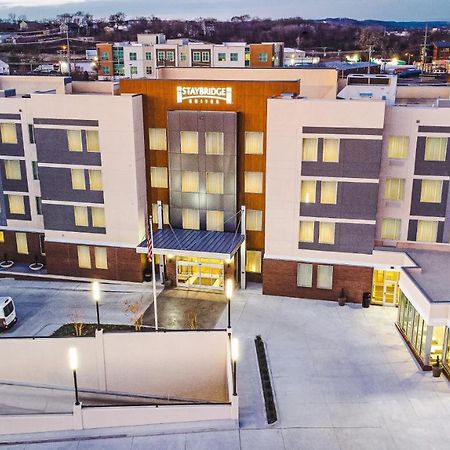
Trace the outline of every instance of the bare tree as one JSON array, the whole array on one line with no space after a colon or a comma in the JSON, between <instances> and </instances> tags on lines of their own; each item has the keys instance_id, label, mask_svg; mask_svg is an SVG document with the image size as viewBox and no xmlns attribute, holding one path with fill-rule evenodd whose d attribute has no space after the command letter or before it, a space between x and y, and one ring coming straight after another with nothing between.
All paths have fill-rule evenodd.
<instances>
[{"instance_id":1,"label":"bare tree","mask_svg":"<svg viewBox=\"0 0 450 450\"><path fill-rule=\"evenodd\" d=\"M71 321L73 325L75 332L75 336L81 336L84 325L84 324L81 313L79 309L75 309L72 313L70 317L71 317Z\"/></svg>"},{"instance_id":2,"label":"bare tree","mask_svg":"<svg viewBox=\"0 0 450 450\"><path fill-rule=\"evenodd\" d=\"M141 331L145 309L145 305L141 297L139 300L133 301L125 301L125 311L130 317L133 325L136 331Z\"/></svg>"}]
</instances>

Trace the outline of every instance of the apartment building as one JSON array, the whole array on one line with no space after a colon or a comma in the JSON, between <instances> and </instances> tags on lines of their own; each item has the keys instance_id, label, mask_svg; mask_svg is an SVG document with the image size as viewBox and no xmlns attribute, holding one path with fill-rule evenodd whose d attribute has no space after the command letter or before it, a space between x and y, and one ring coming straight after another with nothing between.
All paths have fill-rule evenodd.
<instances>
[{"instance_id":1,"label":"apartment building","mask_svg":"<svg viewBox=\"0 0 450 450\"><path fill-rule=\"evenodd\" d=\"M162 34L139 34L136 42L110 43L97 43L98 71L99 80L111 80L123 78L158 78L157 69L163 67L247 67L260 68L283 67L283 43L272 43L250 44L239 42L232 42L220 44L214 44L190 40L185 38L167 39Z\"/></svg>"},{"instance_id":2,"label":"apartment building","mask_svg":"<svg viewBox=\"0 0 450 450\"><path fill-rule=\"evenodd\" d=\"M135 247L145 233L144 227L146 210L144 154L142 123L142 98L137 95L115 95L105 90L106 84L101 85L89 83L94 93L83 84L83 92L76 93L76 84L69 78L23 77L0 77L0 88L4 97L0 99L0 174L2 190L1 198L0 253L3 257L0 266L0 271L13 275L27 275L53 277L100 278L114 280L142 281L143 271L140 256L136 254Z\"/></svg>"}]
</instances>

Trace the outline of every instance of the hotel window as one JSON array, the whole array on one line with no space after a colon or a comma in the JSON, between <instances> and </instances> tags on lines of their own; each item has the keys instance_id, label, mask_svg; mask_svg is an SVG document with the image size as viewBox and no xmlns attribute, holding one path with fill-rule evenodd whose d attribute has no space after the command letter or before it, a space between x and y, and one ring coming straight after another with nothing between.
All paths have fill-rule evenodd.
<instances>
[{"instance_id":1,"label":"hotel window","mask_svg":"<svg viewBox=\"0 0 450 450\"><path fill-rule=\"evenodd\" d=\"M416 241L423 242L437 242L438 221L424 220L418 220L417 225Z\"/></svg>"},{"instance_id":2,"label":"hotel window","mask_svg":"<svg viewBox=\"0 0 450 450\"><path fill-rule=\"evenodd\" d=\"M323 162L339 162L339 140L337 139L332 139L326 138L324 139L323 140Z\"/></svg>"},{"instance_id":3,"label":"hotel window","mask_svg":"<svg viewBox=\"0 0 450 450\"><path fill-rule=\"evenodd\" d=\"M218 61L222 62L225 61L226 61L226 53L218 53Z\"/></svg>"},{"instance_id":4,"label":"hotel window","mask_svg":"<svg viewBox=\"0 0 450 450\"><path fill-rule=\"evenodd\" d=\"M102 176L101 170L88 169L89 179L89 184L90 190L97 191L103 191Z\"/></svg>"},{"instance_id":5,"label":"hotel window","mask_svg":"<svg viewBox=\"0 0 450 450\"><path fill-rule=\"evenodd\" d=\"M336 204L337 202L337 182L335 181L322 181L321 184L321 194L320 203L323 204Z\"/></svg>"},{"instance_id":6,"label":"hotel window","mask_svg":"<svg viewBox=\"0 0 450 450\"><path fill-rule=\"evenodd\" d=\"M74 206L74 213L75 225L77 226L81 226L86 227L89 225L88 218L88 211L87 207L83 206Z\"/></svg>"},{"instance_id":7,"label":"hotel window","mask_svg":"<svg viewBox=\"0 0 450 450\"><path fill-rule=\"evenodd\" d=\"M314 221L303 221L303 220L299 222L299 242L312 243L314 242Z\"/></svg>"},{"instance_id":8,"label":"hotel window","mask_svg":"<svg viewBox=\"0 0 450 450\"><path fill-rule=\"evenodd\" d=\"M166 129L164 128L149 128L149 149L152 150L167 150L167 144Z\"/></svg>"},{"instance_id":9,"label":"hotel window","mask_svg":"<svg viewBox=\"0 0 450 450\"><path fill-rule=\"evenodd\" d=\"M152 73L152 67L148 66L146 68L146 73L147 75L151 75Z\"/></svg>"},{"instance_id":10,"label":"hotel window","mask_svg":"<svg viewBox=\"0 0 450 450\"><path fill-rule=\"evenodd\" d=\"M105 213L104 208L98 207L92 207L91 209L92 215L92 219L93 227L104 228L105 228Z\"/></svg>"},{"instance_id":11,"label":"hotel window","mask_svg":"<svg viewBox=\"0 0 450 450\"><path fill-rule=\"evenodd\" d=\"M206 175L206 192L210 194L223 194L224 192L224 174L221 172L207 172Z\"/></svg>"},{"instance_id":12,"label":"hotel window","mask_svg":"<svg viewBox=\"0 0 450 450\"><path fill-rule=\"evenodd\" d=\"M198 154L198 132L192 131L181 131L180 134L181 153L192 154Z\"/></svg>"},{"instance_id":13,"label":"hotel window","mask_svg":"<svg viewBox=\"0 0 450 450\"><path fill-rule=\"evenodd\" d=\"M224 132L206 132L205 134L206 154L217 155L222 155L224 152Z\"/></svg>"},{"instance_id":14,"label":"hotel window","mask_svg":"<svg viewBox=\"0 0 450 450\"><path fill-rule=\"evenodd\" d=\"M232 52L234 53L230 53L230 61L237 62L239 60L238 55L239 57L238 53Z\"/></svg>"},{"instance_id":15,"label":"hotel window","mask_svg":"<svg viewBox=\"0 0 450 450\"><path fill-rule=\"evenodd\" d=\"M244 172L244 176L245 192L248 193L263 193L263 173L261 172Z\"/></svg>"},{"instance_id":16,"label":"hotel window","mask_svg":"<svg viewBox=\"0 0 450 450\"><path fill-rule=\"evenodd\" d=\"M150 52L145 52L145 59L148 61L152 60L152 53Z\"/></svg>"},{"instance_id":17,"label":"hotel window","mask_svg":"<svg viewBox=\"0 0 450 450\"><path fill-rule=\"evenodd\" d=\"M1 123L0 126L1 138L1 142L7 144L17 144L17 139L16 124L14 123Z\"/></svg>"},{"instance_id":18,"label":"hotel window","mask_svg":"<svg viewBox=\"0 0 450 450\"><path fill-rule=\"evenodd\" d=\"M85 177L84 169L71 169L71 173L72 187L73 190L86 190Z\"/></svg>"},{"instance_id":19,"label":"hotel window","mask_svg":"<svg viewBox=\"0 0 450 450\"><path fill-rule=\"evenodd\" d=\"M335 242L335 223L329 222L319 222L319 240L318 242L322 244L334 244Z\"/></svg>"},{"instance_id":20,"label":"hotel window","mask_svg":"<svg viewBox=\"0 0 450 450\"><path fill-rule=\"evenodd\" d=\"M246 272L259 273L261 273L261 269L262 253L261 251L249 250L247 250L246 255Z\"/></svg>"},{"instance_id":21,"label":"hotel window","mask_svg":"<svg viewBox=\"0 0 450 450\"><path fill-rule=\"evenodd\" d=\"M264 52L260 52L262 53L259 53L259 62L268 62L268 53Z\"/></svg>"},{"instance_id":22,"label":"hotel window","mask_svg":"<svg viewBox=\"0 0 450 450\"><path fill-rule=\"evenodd\" d=\"M42 198L40 197L35 197L36 203L36 210L38 215L42 215Z\"/></svg>"},{"instance_id":23,"label":"hotel window","mask_svg":"<svg viewBox=\"0 0 450 450\"><path fill-rule=\"evenodd\" d=\"M135 66L131 66L130 69L130 74L133 75L137 75L138 73L138 68Z\"/></svg>"},{"instance_id":24,"label":"hotel window","mask_svg":"<svg viewBox=\"0 0 450 450\"><path fill-rule=\"evenodd\" d=\"M163 212L163 223L164 225L169 224L169 205L167 204L162 204ZM153 203L152 206L152 222L155 224L159 223L158 222L158 207L157 203Z\"/></svg>"},{"instance_id":25,"label":"hotel window","mask_svg":"<svg viewBox=\"0 0 450 450\"><path fill-rule=\"evenodd\" d=\"M35 180L39 180L38 166L38 162L36 161L32 161L32 165L33 179Z\"/></svg>"},{"instance_id":26,"label":"hotel window","mask_svg":"<svg viewBox=\"0 0 450 450\"><path fill-rule=\"evenodd\" d=\"M80 245L77 248L78 260L78 264L79 268L91 269L91 265L90 250L88 246L84 246Z\"/></svg>"},{"instance_id":27,"label":"hotel window","mask_svg":"<svg viewBox=\"0 0 450 450\"><path fill-rule=\"evenodd\" d=\"M421 180L421 191L420 202L433 203L441 203L443 182L442 180Z\"/></svg>"},{"instance_id":28,"label":"hotel window","mask_svg":"<svg viewBox=\"0 0 450 450\"><path fill-rule=\"evenodd\" d=\"M384 195L384 199L389 200L403 200L404 196L405 179L395 178L386 178L385 191Z\"/></svg>"},{"instance_id":29,"label":"hotel window","mask_svg":"<svg viewBox=\"0 0 450 450\"><path fill-rule=\"evenodd\" d=\"M109 59L109 55L108 52L102 52L101 55L101 60L106 61Z\"/></svg>"},{"instance_id":30,"label":"hotel window","mask_svg":"<svg viewBox=\"0 0 450 450\"><path fill-rule=\"evenodd\" d=\"M8 196L9 210L10 214L16 214L21 215L25 214L25 209L24 196L20 195L16 195L10 194Z\"/></svg>"},{"instance_id":31,"label":"hotel window","mask_svg":"<svg viewBox=\"0 0 450 450\"><path fill-rule=\"evenodd\" d=\"M425 151L425 155L424 157L425 161L446 161L447 145L447 138L437 137L427 137L426 140Z\"/></svg>"},{"instance_id":32,"label":"hotel window","mask_svg":"<svg viewBox=\"0 0 450 450\"><path fill-rule=\"evenodd\" d=\"M103 247L94 247L95 259L95 267L98 269L108 269L107 256L107 248Z\"/></svg>"},{"instance_id":33,"label":"hotel window","mask_svg":"<svg viewBox=\"0 0 450 450\"><path fill-rule=\"evenodd\" d=\"M129 55L130 60L135 61L137 60L137 53L135 52L130 52Z\"/></svg>"},{"instance_id":34,"label":"hotel window","mask_svg":"<svg viewBox=\"0 0 450 450\"><path fill-rule=\"evenodd\" d=\"M224 229L224 213L225 212L221 211L207 210L206 223L206 229L209 231L223 231Z\"/></svg>"},{"instance_id":35,"label":"hotel window","mask_svg":"<svg viewBox=\"0 0 450 450\"><path fill-rule=\"evenodd\" d=\"M87 151L90 152L100 152L99 141L99 134L97 130L88 130L86 131L86 135Z\"/></svg>"},{"instance_id":36,"label":"hotel window","mask_svg":"<svg viewBox=\"0 0 450 450\"><path fill-rule=\"evenodd\" d=\"M301 203L315 203L316 201L316 181L312 180L304 180L302 181L301 182Z\"/></svg>"},{"instance_id":37,"label":"hotel window","mask_svg":"<svg viewBox=\"0 0 450 450\"><path fill-rule=\"evenodd\" d=\"M255 210L247 209L246 212L246 230L251 231L261 231L262 229L262 222L263 212L260 210Z\"/></svg>"},{"instance_id":38,"label":"hotel window","mask_svg":"<svg viewBox=\"0 0 450 450\"><path fill-rule=\"evenodd\" d=\"M27 254L29 253L28 248L27 237L26 233L18 232L15 233L16 241L17 253L22 254Z\"/></svg>"},{"instance_id":39,"label":"hotel window","mask_svg":"<svg viewBox=\"0 0 450 450\"><path fill-rule=\"evenodd\" d=\"M166 56L168 61L173 62L175 59L175 52L171 50L166 52Z\"/></svg>"},{"instance_id":40,"label":"hotel window","mask_svg":"<svg viewBox=\"0 0 450 450\"><path fill-rule=\"evenodd\" d=\"M110 73L110 68L107 66L103 66L102 69L103 74L105 75L109 75Z\"/></svg>"},{"instance_id":41,"label":"hotel window","mask_svg":"<svg viewBox=\"0 0 450 450\"><path fill-rule=\"evenodd\" d=\"M165 167L151 167L151 187L156 188L167 188L168 186L167 175L167 168Z\"/></svg>"},{"instance_id":42,"label":"hotel window","mask_svg":"<svg viewBox=\"0 0 450 450\"><path fill-rule=\"evenodd\" d=\"M182 171L182 192L191 193L195 193L199 191L199 174L198 172L188 171Z\"/></svg>"},{"instance_id":43,"label":"hotel window","mask_svg":"<svg viewBox=\"0 0 450 450\"><path fill-rule=\"evenodd\" d=\"M68 147L69 151L76 152L82 152L83 150L82 144L81 131L79 130L67 130Z\"/></svg>"},{"instance_id":44,"label":"hotel window","mask_svg":"<svg viewBox=\"0 0 450 450\"><path fill-rule=\"evenodd\" d=\"M263 154L264 150L264 132L245 132L245 154Z\"/></svg>"},{"instance_id":45,"label":"hotel window","mask_svg":"<svg viewBox=\"0 0 450 450\"><path fill-rule=\"evenodd\" d=\"M182 225L183 229L191 229L198 230L200 227L199 210L193 209L183 209L182 212Z\"/></svg>"},{"instance_id":46,"label":"hotel window","mask_svg":"<svg viewBox=\"0 0 450 450\"><path fill-rule=\"evenodd\" d=\"M388 158L393 159L403 159L407 158L409 145L409 136L388 136Z\"/></svg>"},{"instance_id":47,"label":"hotel window","mask_svg":"<svg viewBox=\"0 0 450 450\"><path fill-rule=\"evenodd\" d=\"M333 266L325 265L318 265L317 268L317 288L330 290L332 289L333 281Z\"/></svg>"},{"instance_id":48,"label":"hotel window","mask_svg":"<svg viewBox=\"0 0 450 450\"><path fill-rule=\"evenodd\" d=\"M390 218L386 218L382 220L381 229L381 239L394 240L400 240L401 224L401 219Z\"/></svg>"},{"instance_id":49,"label":"hotel window","mask_svg":"<svg viewBox=\"0 0 450 450\"><path fill-rule=\"evenodd\" d=\"M20 180L22 179L21 172L20 161L18 160L5 160L4 162L6 179L11 180Z\"/></svg>"},{"instance_id":50,"label":"hotel window","mask_svg":"<svg viewBox=\"0 0 450 450\"><path fill-rule=\"evenodd\" d=\"M0 243L4 243L5 241L4 231L0 231Z\"/></svg>"},{"instance_id":51,"label":"hotel window","mask_svg":"<svg viewBox=\"0 0 450 450\"><path fill-rule=\"evenodd\" d=\"M297 266L297 286L300 287L304 287L311 288L312 286L313 266L312 264L298 263Z\"/></svg>"},{"instance_id":52,"label":"hotel window","mask_svg":"<svg viewBox=\"0 0 450 450\"><path fill-rule=\"evenodd\" d=\"M203 51L202 54L202 62L205 62L206 63L210 61L210 53L207 51Z\"/></svg>"},{"instance_id":53,"label":"hotel window","mask_svg":"<svg viewBox=\"0 0 450 450\"><path fill-rule=\"evenodd\" d=\"M317 162L318 156L318 139L316 138L304 138L303 140L302 153L302 161Z\"/></svg>"},{"instance_id":54,"label":"hotel window","mask_svg":"<svg viewBox=\"0 0 450 450\"><path fill-rule=\"evenodd\" d=\"M193 61L196 62L200 62L201 60L201 53L198 51L194 51L192 54Z\"/></svg>"}]
</instances>

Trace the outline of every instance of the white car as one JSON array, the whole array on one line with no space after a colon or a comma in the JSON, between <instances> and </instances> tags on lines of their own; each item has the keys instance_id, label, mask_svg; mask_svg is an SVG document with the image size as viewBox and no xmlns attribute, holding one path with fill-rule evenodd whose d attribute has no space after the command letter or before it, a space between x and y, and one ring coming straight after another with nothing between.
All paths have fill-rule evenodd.
<instances>
[{"instance_id":1,"label":"white car","mask_svg":"<svg viewBox=\"0 0 450 450\"><path fill-rule=\"evenodd\" d=\"M14 303L11 297L0 297L0 329L7 329L11 327L17 320L16 312Z\"/></svg>"}]
</instances>

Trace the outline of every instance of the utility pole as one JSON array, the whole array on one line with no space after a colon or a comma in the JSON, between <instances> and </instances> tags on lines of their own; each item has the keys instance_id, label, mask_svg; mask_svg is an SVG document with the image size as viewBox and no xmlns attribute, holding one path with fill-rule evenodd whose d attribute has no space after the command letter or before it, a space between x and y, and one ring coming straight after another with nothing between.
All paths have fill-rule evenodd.
<instances>
[{"instance_id":1,"label":"utility pole","mask_svg":"<svg viewBox=\"0 0 450 450\"><path fill-rule=\"evenodd\" d=\"M67 23L66 26L66 39L67 53L68 69L69 77L71 74L71 65L70 48L69 31L69 27Z\"/></svg>"}]
</instances>

